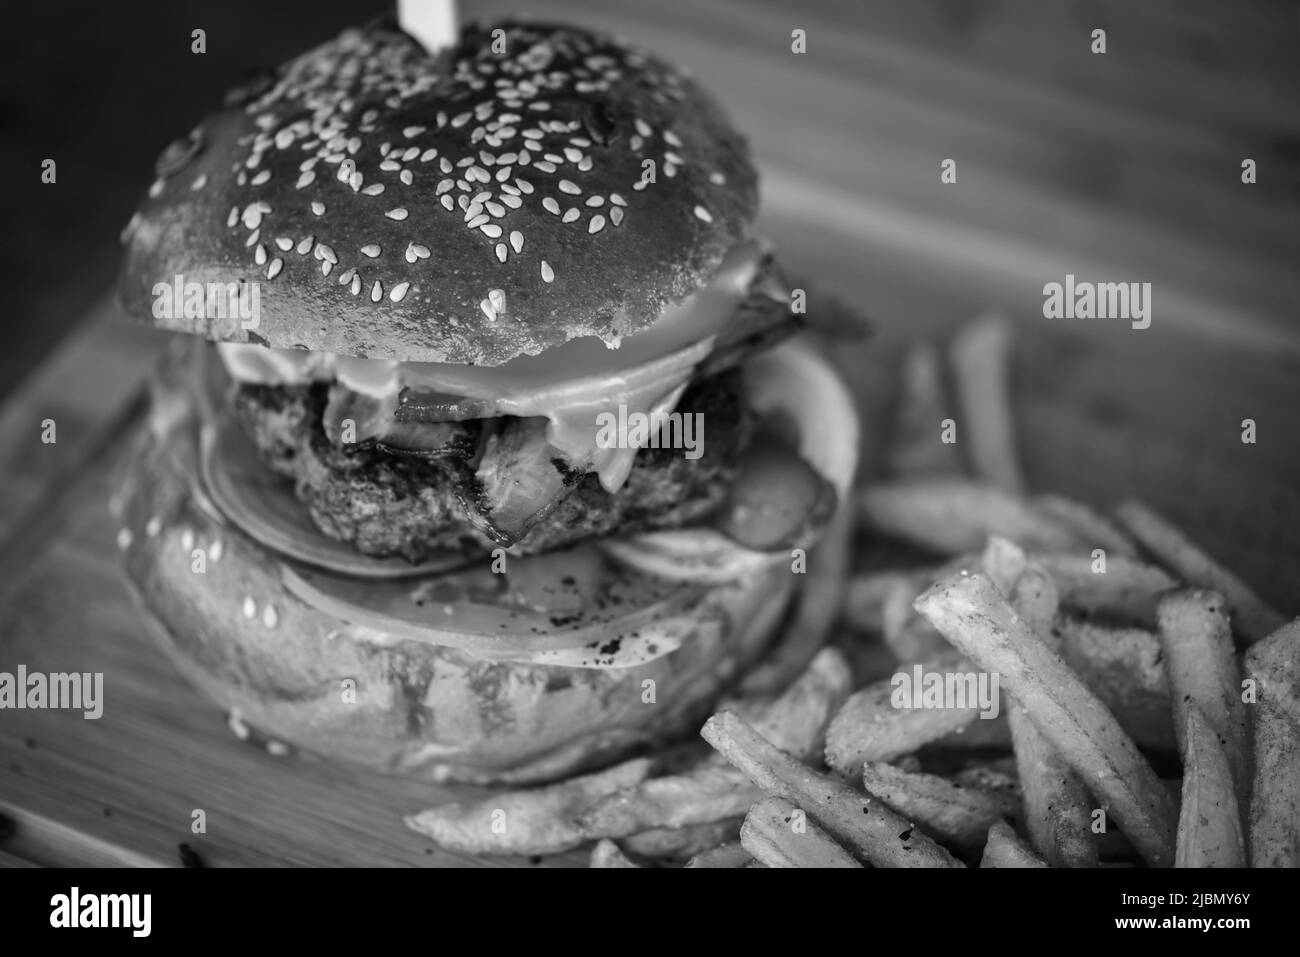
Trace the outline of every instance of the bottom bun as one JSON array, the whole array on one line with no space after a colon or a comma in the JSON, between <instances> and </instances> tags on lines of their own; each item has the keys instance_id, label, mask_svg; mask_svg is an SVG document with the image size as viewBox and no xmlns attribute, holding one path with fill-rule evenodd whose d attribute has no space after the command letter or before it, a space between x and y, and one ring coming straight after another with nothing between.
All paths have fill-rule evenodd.
<instances>
[{"instance_id":1,"label":"bottom bun","mask_svg":"<svg viewBox=\"0 0 1300 957\"><path fill-rule=\"evenodd\" d=\"M304 750L392 773L466 782L535 782L558 778L693 734L718 700L758 663L793 676L821 642L800 628L783 629L792 599L828 556L814 549L805 575L782 563L723 585L677 585L692 597L647 626L644 619L628 624L643 647L646 628L663 630L667 651L624 667L589 667L493 655L393 634L328 613L285 584L300 567L257 542L224 519L199 479L198 450L204 415L198 395L158 380L148 427L141 433L116 500L128 579L164 651L182 674L206 695L261 733ZM844 536L831 534L821 548L844 549ZM606 638L619 637L616 621Z\"/></svg>"}]
</instances>

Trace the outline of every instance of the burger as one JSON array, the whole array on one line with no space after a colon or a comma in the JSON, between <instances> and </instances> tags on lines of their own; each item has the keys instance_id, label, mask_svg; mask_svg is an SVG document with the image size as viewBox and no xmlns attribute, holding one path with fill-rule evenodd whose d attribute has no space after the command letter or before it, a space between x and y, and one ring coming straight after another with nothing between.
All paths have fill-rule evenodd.
<instances>
[{"instance_id":1,"label":"burger","mask_svg":"<svg viewBox=\"0 0 1300 957\"><path fill-rule=\"evenodd\" d=\"M221 110L162 152L149 194L125 231L120 297L130 314L177 334L151 382L151 405L114 500L127 577L159 642L181 672L243 725L306 751L400 774L478 782L551 780L689 735L720 698L742 685L778 687L814 653L837 595L845 497L857 458L857 428L849 396L803 328L808 320L755 225L758 180L745 142L716 103L685 73L624 41L573 27L510 21L465 27L454 47L430 52L390 22L353 29L231 93Z\"/></svg>"}]
</instances>

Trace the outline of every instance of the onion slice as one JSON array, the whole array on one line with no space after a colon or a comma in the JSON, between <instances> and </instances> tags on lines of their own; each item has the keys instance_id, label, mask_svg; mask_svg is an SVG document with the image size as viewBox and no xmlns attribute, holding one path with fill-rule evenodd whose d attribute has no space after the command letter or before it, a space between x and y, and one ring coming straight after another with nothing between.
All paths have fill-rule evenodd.
<instances>
[{"instance_id":1,"label":"onion slice","mask_svg":"<svg viewBox=\"0 0 1300 957\"><path fill-rule=\"evenodd\" d=\"M419 581L368 581L285 565L281 574L286 588L306 603L366 631L367 640L379 643L404 640L463 649L479 657L508 659L587 646L596 649L620 637L690 612L706 594L705 589L651 579L607 562L589 546L532 558L509 558L506 574L494 574L487 564ZM583 609L558 611L532 603L509 586L512 567L520 579L528 578L530 594L537 595L537 576L553 580L556 586L590 596Z\"/></svg>"}]
</instances>

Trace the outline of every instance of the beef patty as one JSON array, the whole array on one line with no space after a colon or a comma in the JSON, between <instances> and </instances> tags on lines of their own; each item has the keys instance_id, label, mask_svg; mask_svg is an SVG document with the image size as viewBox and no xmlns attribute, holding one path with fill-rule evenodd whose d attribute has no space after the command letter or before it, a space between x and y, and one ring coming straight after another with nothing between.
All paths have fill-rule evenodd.
<instances>
[{"instance_id":1,"label":"beef patty","mask_svg":"<svg viewBox=\"0 0 1300 957\"><path fill-rule=\"evenodd\" d=\"M351 544L362 553L378 556L400 555L415 563L448 548L486 552L497 544L471 518L477 492L474 471L467 459L456 455L428 458L397 454L376 448L343 447L328 437L322 423L330 386L321 384L306 386L239 385L235 398L236 415L269 467L293 480L296 493L323 534ZM687 460L681 449L641 449L624 486L612 495L603 489L595 473L571 476L569 493L514 546L523 554L546 552L595 536L684 526L701 521L721 504L735 475L736 465L753 429L753 412L741 401L739 375L734 369L694 383L684 394L676 411L703 414L707 437L699 459ZM472 440L484 422L465 423Z\"/></svg>"}]
</instances>

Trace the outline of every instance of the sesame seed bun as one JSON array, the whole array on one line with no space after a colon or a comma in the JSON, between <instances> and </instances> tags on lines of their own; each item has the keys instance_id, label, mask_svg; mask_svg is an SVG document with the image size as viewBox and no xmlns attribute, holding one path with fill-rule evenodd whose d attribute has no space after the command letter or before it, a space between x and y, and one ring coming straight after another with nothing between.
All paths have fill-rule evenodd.
<instances>
[{"instance_id":1,"label":"sesame seed bun","mask_svg":"<svg viewBox=\"0 0 1300 957\"><path fill-rule=\"evenodd\" d=\"M456 48L431 56L402 31L384 24L350 31L281 67L273 77L232 96L229 106L163 152L149 196L125 232L126 259L119 290L128 310L160 327L223 340L399 360L494 365L584 336L619 337L647 328L668 304L681 301L709 280L730 246L752 237L758 190L746 143L709 96L681 71L621 41L572 27L505 22L466 27ZM179 274L185 283L258 282L260 315L255 329L235 318L156 309L155 284L172 284ZM656 180L642 186L644 162L652 161Z\"/></svg>"},{"instance_id":2,"label":"sesame seed bun","mask_svg":"<svg viewBox=\"0 0 1300 957\"><path fill-rule=\"evenodd\" d=\"M682 618L685 624L676 649L629 667L574 667L524 660L494 660L470 649L420 641L351 623L304 599L286 583L294 565L230 525L207 496L196 464L202 415L195 395L155 378L152 412L131 453L115 509L128 580L160 645L182 674L213 700L265 735L318 754L404 775L478 782L532 782L556 778L694 733L717 699L761 660L768 669L778 661L789 679L818 647L802 626L782 630L782 617L792 596L817 574L793 575L783 565L708 589L681 584L701 595ZM201 571L195 571L195 549L206 557ZM646 700L647 681L653 681L653 700ZM608 637L624 633L614 621Z\"/></svg>"}]
</instances>

